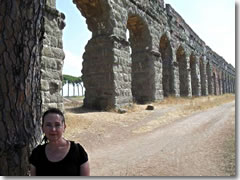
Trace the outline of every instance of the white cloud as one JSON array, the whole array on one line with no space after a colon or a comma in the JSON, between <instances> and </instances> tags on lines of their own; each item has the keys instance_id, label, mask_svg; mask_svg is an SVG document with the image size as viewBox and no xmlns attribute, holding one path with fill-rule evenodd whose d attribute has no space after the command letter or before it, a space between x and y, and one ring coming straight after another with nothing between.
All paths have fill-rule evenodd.
<instances>
[{"instance_id":1,"label":"white cloud","mask_svg":"<svg viewBox=\"0 0 240 180\"><path fill-rule=\"evenodd\" d=\"M74 54L70 51L68 50L64 50L65 56L63 68L63 74L66 74L77 77L82 75L81 71L82 69L82 55L78 55ZM66 83L63 88L63 95L66 96L68 95L68 86ZM74 95L73 92L73 87L70 83L69 88L69 95L72 96ZM77 87L75 85L75 95L77 95L78 95L78 91ZM81 96L84 92L83 93L80 85L79 92Z\"/></svg>"},{"instance_id":2,"label":"white cloud","mask_svg":"<svg viewBox=\"0 0 240 180\"><path fill-rule=\"evenodd\" d=\"M81 73L82 67L82 55L76 55L72 53L72 52L68 50L64 50L65 54L65 56L63 68L63 74L66 74L74 76L80 76L83 74Z\"/></svg>"}]
</instances>

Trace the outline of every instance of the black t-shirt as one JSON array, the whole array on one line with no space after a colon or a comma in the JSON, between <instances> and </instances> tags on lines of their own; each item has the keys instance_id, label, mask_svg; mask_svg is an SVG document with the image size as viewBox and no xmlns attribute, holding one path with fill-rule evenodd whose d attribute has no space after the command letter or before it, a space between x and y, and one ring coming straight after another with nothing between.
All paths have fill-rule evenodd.
<instances>
[{"instance_id":1,"label":"black t-shirt","mask_svg":"<svg viewBox=\"0 0 240 180\"><path fill-rule=\"evenodd\" d=\"M73 142L75 141L69 141L71 142L70 147L70 149L66 156L60 161L56 162L52 162L48 160L46 156L45 151L46 144L42 145L39 145L33 150L29 160L30 163L35 166L36 170L36 175L39 176L79 176L80 174L80 165L88 161L88 156L86 152L82 146L78 143Z\"/></svg>"}]
</instances>

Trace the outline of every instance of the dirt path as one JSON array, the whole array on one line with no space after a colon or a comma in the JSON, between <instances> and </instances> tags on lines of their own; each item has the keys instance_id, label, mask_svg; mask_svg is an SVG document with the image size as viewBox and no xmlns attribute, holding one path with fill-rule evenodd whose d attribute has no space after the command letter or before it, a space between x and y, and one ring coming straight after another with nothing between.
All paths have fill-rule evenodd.
<instances>
[{"instance_id":1,"label":"dirt path","mask_svg":"<svg viewBox=\"0 0 240 180\"><path fill-rule=\"evenodd\" d=\"M98 121L94 121L90 124L92 131L84 131L78 135L76 139L83 143L89 153L91 168L91 175L96 176L226 176L231 175L226 171L229 157L227 144L233 136L235 131L235 102L230 102L201 112L195 113L187 117L159 126L159 118L168 112L173 111L175 107L157 109L151 112L146 112L131 121L124 121L124 116L122 119L110 124ZM98 127L102 127L102 133L98 130L97 135L94 129ZM136 121L138 122L136 127Z\"/></svg>"}]
</instances>

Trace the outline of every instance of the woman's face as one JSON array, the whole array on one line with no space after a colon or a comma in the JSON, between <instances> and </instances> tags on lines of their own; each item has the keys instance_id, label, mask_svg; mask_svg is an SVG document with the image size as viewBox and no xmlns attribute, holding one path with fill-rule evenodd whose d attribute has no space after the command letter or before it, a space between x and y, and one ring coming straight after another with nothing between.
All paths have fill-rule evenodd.
<instances>
[{"instance_id":1,"label":"woman's face","mask_svg":"<svg viewBox=\"0 0 240 180\"><path fill-rule=\"evenodd\" d=\"M62 116L58 115L60 114L53 113L49 113L44 117L43 126L43 131L45 134L47 138L50 142L55 142L61 139L63 134L66 127L65 123L63 121Z\"/></svg>"}]
</instances>

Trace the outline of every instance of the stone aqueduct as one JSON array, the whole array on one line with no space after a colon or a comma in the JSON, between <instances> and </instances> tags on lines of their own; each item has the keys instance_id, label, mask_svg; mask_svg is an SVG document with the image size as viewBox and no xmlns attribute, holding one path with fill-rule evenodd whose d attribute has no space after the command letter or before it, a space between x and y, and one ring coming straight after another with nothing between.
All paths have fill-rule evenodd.
<instances>
[{"instance_id":1,"label":"stone aqueduct","mask_svg":"<svg viewBox=\"0 0 240 180\"><path fill-rule=\"evenodd\" d=\"M104 109L109 108L120 108L133 102L143 103L162 99L166 96L197 96L213 94L235 93L235 69L205 44L184 21L178 13L169 5L164 6L164 0L73 0L84 17L92 36L85 48L85 52L83 56L83 79L86 90L84 102L85 107ZM31 149L41 140L41 114L48 106L55 106L63 109L63 99L60 93L62 86L62 69L64 58L62 39L62 31L64 27L64 15L56 10L56 0L26 0L22 1L12 0L0 0L0 175L27 175L28 169L28 159ZM127 28L131 34L128 42L126 35Z\"/></svg>"},{"instance_id":2,"label":"stone aqueduct","mask_svg":"<svg viewBox=\"0 0 240 180\"><path fill-rule=\"evenodd\" d=\"M166 96L187 96L218 95L226 93L234 93L235 89L235 70L233 66L229 64L220 56L209 47L205 43L188 25L180 15L168 4L164 5L164 0L73 0L80 12L85 17L88 28L92 33L92 37L87 43L83 57L83 80L86 90L84 102L85 107L102 109L111 108L118 108L130 104L134 101L138 103L144 103L162 99ZM63 107L60 92L62 87L61 80L62 80L61 73L64 56L62 41L62 31L65 25L64 21L65 15L56 10L56 4L55 0L47 0L45 19L45 36L43 48L42 63L42 78L41 82L43 103L45 108L52 106ZM130 36L128 41L126 33L129 29Z\"/></svg>"}]
</instances>

